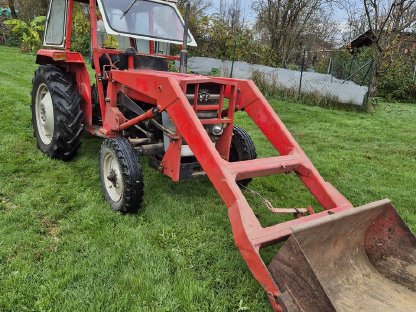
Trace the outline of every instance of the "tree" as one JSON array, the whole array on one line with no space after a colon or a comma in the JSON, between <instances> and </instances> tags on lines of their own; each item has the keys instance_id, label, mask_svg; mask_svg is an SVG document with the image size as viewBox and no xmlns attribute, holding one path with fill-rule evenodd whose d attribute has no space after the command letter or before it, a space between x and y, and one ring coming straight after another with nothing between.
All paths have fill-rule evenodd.
<instances>
[{"instance_id":1,"label":"tree","mask_svg":"<svg viewBox=\"0 0 416 312\"><path fill-rule=\"evenodd\" d=\"M238 31L238 29L244 28L244 20L242 15L241 4L240 0L231 0L230 2L226 0L221 0L220 2L220 6L218 16L221 21L225 24L227 24L230 28Z\"/></svg>"},{"instance_id":2,"label":"tree","mask_svg":"<svg viewBox=\"0 0 416 312\"><path fill-rule=\"evenodd\" d=\"M200 26L203 31L203 35L198 39L198 48L195 54L201 56L205 56L217 58L225 60L237 60L252 61L256 59L252 56L258 51L254 45L254 37L252 32L245 24L239 0L232 0L226 1L222 0L220 4L218 12L209 16L206 15L198 21Z\"/></svg>"},{"instance_id":3,"label":"tree","mask_svg":"<svg viewBox=\"0 0 416 312\"><path fill-rule=\"evenodd\" d=\"M269 47L269 53L268 58L270 61L270 65L280 65L287 66L293 51L301 39L301 35L309 34L309 30L313 28L317 20L323 21L325 17L325 6L333 2L330 0L256 0L253 4L253 8L257 15L256 28L262 40L268 43Z\"/></svg>"},{"instance_id":4,"label":"tree","mask_svg":"<svg viewBox=\"0 0 416 312\"><path fill-rule=\"evenodd\" d=\"M184 17L185 13L185 5L188 1L191 5L190 10L190 15L189 28L191 32L194 36L198 44L203 43L207 25L209 19L206 13L209 8L211 7L212 3L210 0L179 0L177 5ZM190 48L189 51L192 56L194 54L198 52L194 48ZM178 53L180 51L172 51Z\"/></svg>"},{"instance_id":5,"label":"tree","mask_svg":"<svg viewBox=\"0 0 416 312\"><path fill-rule=\"evenodd\" d=\"M182 11L184 11L185 5L188 1L191 5L191 16L198 18L204 15L205 15L206 11L212 6L212 4L211 0L178 0L177 4L178 8Z\"/></svg>"},{"instance_id":6,"label":"tree","mask_svg":"<svg viewBox=\"0 0 416 312\"><path fill-rule=\"evenodd\" d=\"M216 15L209 18L205 28L205 35L202 41L199 42L197 55L217 58L225 60L242 60L250 62L259 59L257 59L252 55L258 51L254 45L255 43L252 32L247 28L241 28L237 30L233 29L217 15Z\"/></svg>"},{"instance_id":7,"label":"tree","mask_svg":"<svg viewBox=\"0 0 416 312\"><path fill-rule=\"evenodd\" d=\"M343 29L341 29L342 43L346 45L350 43L353 40L360 35L364 33L368 30L367 19L364 11L361 6L361 4L354 1L337 1L337 5L340 10L343 11L346 18ZM345 26L349 27L347 30Z\"/></svg>"},{"instance_id":8,"label":"tree","mask_svg":"<svg viewBox=\"0 0 416 312\"><path fill-rule=\"evenodd\" d=\"M9 0L9 5L12 11L17 17L16 11L20 12L19 13L18 18L25 21L25 22L29 22L33 19L38 16L46 16L49 4L49 0Z\"/></svg>"},{"instance_id":9,"label":"tree","mask_svg":"<svg viewBox=\"0 0 416 312\"><path fill-rule=\"evenodd\" d=\"M11 11L11 15L13 19L17 19L18 16L17 15L15 7L14 0L9 0L9 7Z\"/></svg>"},{"instance_id":10,"label":"tree","mask_svg":"<svg viewBox=\"0 0 416 312\"><path fill-rule=\"evenodd\" d=\"M413 26L414 26L416 19L416 0L363 0L363 5L369 29L372 36L373 46L372 44L373 60L372 81L370 91L370 96L376 95L377 89L377 85L380 67L383 57L388 50L393 48L394 45L398 44L397 39L399 34Z\"/></svg>"},{"instance_id":11,"label":"tree","mask_svg":"<svg viewBox=\"0 0 416 312\"><path fill-rule=\"evenodd\" d=\"M219 44L227 48L222 58L236 60L244 58L241 54L242 40L240 40L247 34L244 23L244 20L242 16L241 4L239 0L232 0L229 2L226 0L221 0L219 14L217 14L218 21L217 22L223 26L224 33L225 35L224 42L219 42ZM243 50L247 50L248 47L244 45ZM214 32L212 36L216 36L216 32Z\"/></svg>"}]
</instances>

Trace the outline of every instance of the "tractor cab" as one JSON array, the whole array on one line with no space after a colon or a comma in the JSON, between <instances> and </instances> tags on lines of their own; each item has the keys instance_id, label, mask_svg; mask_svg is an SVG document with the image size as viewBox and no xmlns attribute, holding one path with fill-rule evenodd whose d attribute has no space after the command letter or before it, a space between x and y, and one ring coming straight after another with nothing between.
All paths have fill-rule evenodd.
<instances>
[{"instance_id":1,"label":"tractor cab","mask_svg":"<svg viewBox=\"0 0 416 312\"><path fill-rule=\"evenodd\" d=\"M98 45L105 49L109 49L114 48L121 51L121 59L118 68L127 69L128 65L127 60L128 56L132 56L134 69L153 69L163 71L168 71L167 59L170 53L171 44L183 44L184 33L185 29L185 23L175 4L176 1L133 1L127 0L123 1L101 0L97 2L100 10L97 23ZM196 43L191 33L188 30L188 36L187 45L196 46ZM127 51L128 55L122 54ZM148 56L158 56L152 58ZM113 41L109 40L111 37Z\"/></svg>"},{"instance_id":2,"label":"tractor cab","mask_svg":"<svg viewBox=\"0 0 416 312\"><path fill-rule=\"evenodd\" d=\"M167 71L168 67L168 60L179 60L179 58L170 56L171 44L183 45L184 41L185 23L174 1L122 0L115 1L111 0L98 0L94 12L90 11L91 15L96 17L91 21L91 28L93 32L91 36L91 58L93 69L95 66L92 54L98 53L102 71L104 65L110 65L114 68L127 69L129 56L131 56L133 67L129 69L151 69ZM65 26L68 19L72 19L72 13L68 16L70 1L66 0L51 0L46 26L44 41L44 47L63 48L70 46L71 29ZM196 46L195 38L187 29L188 37L185 45ZM82 0L78 2L89 2ZM110 60L106 55L110 55Z\"/></svg>"}]
</instances>

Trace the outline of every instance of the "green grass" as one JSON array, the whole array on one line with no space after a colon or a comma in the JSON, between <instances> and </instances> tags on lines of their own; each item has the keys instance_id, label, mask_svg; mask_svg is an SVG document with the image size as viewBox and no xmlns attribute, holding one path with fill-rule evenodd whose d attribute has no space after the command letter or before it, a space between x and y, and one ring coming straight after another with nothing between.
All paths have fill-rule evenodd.
<instances>
[{"instance_id":1,"label":"green grass","mask_svg":"<svg viewBox=\"0 0 416 312\"><path fill-rule=\"evenodd\" d=\"M79 155L74 161L67 163L48 159L37 150L31 127L30 98L31 78L36 67L33 55L21 55L16 49L0 47L0 124L1 128L0 147L0 311L271 311L265 293L253 278L234 245L225 206L206 178L176 184L148 167L146 161L142 161L145 173L145 191L144 210L136 216L124 216L111 212L102 196L99 182L97 158L101 141L85 135ZM416 232L416 149L416 105L381 104L368 114L325 109L276 101L270 102L325 178L332 183L356 206L387 197L392 199L398 210L412 230ZM302 207L315 202L295 176L275 176L255 180L251 186L279 207ZM247 119L239 117L237 122L252 133L260 156L272 155L271 147ZM269 224L284 219L269 215L259 200L247 193L248 200L254 204L263 224ZM265 252L266 259L270 259L271 252Z\"/></svg>"}]
</instances>

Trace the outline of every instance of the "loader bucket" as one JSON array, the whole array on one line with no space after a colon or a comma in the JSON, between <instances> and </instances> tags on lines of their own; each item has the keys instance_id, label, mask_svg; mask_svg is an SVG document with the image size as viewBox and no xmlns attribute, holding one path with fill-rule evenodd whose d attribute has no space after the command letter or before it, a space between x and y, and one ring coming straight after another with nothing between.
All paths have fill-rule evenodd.
<instances>
[{"instance_id":1,"label":"loader bucket","mask_svg":"<svg viewBox=\"0 0 416 312\"><path fill-rule=\"evenodd\" d=\"M325 311L395 311L412 312L416 311L416 239L389 201L385 200L379 202L333 214L308 222L292 228L293 233L269 265L269 270L282 293L277 299L283 311L327 312Z\"/></svg>"}]
</instances>

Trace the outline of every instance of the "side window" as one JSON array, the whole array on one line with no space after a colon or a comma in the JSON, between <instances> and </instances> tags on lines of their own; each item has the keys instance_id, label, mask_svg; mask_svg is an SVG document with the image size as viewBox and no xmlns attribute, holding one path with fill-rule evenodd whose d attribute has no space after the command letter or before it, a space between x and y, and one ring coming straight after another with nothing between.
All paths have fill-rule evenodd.
<instances>
[{"instance_id":1,"label":"side window","mask_svg":"<svg viewBox=\"0 0 416 312\"><path fill-rule=\"evenodd\" d=\"M46 28L45 35L44 45L49 46L63 46L64 42L66 25L67 9L67 0L51 0L47 22Z\"/></svg>"},{"instance_id":2,"label":"side window","mask_svg":"<svg viewBox=\"0 0 416 312\"><path fill-rule=\"evenodd\" d=\"M140 39L136 39L137 52L142 53L149 54L150 52L149 41L147 40Z\"/></svg>"},{"instance_id":3,"label":"side window","mask_svg":"<svg viewBox=\"0 0 416 312\"><path fill-rule=\"evenodd\" d=\"M156 54L165 55L169 55L170 53L170 44L165 42L160 42L156 41L155 44L155 50Z\"/></svg>"}]
</instances>

